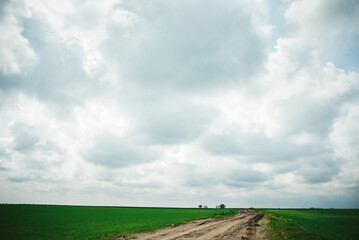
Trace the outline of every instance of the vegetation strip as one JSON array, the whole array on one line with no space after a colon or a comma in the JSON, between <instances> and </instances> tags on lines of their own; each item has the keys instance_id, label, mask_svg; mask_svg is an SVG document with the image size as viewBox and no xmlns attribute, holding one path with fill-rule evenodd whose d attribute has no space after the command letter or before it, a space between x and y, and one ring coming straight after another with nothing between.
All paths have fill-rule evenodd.
<instances>
[{"instance_id":1,"label":"vegetation strip","mask_svg":"<svg viewBox=\"0 0 359 240\"><path fill-rule=\"evenodd\" d=\"M270 221L268 225L271 233L271 239L318 239L337 240L341 239L346 240L355 239L359 239L359 230L357 226L359 226L359 209L263 209L261 210L257 210L267 215Z\"/></svg>"}]
</instances>

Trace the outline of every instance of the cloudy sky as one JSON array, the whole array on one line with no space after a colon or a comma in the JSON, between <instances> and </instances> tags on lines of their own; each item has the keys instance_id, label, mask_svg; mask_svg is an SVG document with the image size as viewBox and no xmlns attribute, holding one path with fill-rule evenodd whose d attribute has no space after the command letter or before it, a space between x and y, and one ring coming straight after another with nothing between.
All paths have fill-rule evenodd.
<instances>
[{"instance_id":1,"label":"cloudy sky","mask_svg":"<svg viewBox=\"0 0 359 240\"><path fill-rule=\"evenodd\" d=\"M86 1L70 0L9 0L0 2L0 203L31 203L195 207L202 203L211 207L222 202L232 207L359 207L359 2L355 0L152 0L90 0Z\"/></svg>"}]
</instances>

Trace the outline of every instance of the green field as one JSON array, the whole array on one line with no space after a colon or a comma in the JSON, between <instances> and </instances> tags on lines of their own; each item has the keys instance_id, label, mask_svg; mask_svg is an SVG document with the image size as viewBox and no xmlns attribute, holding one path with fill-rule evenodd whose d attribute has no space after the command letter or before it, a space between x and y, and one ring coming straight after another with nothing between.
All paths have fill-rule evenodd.
<instances>
[{"instance_id":1,"label":"green field","mask_svg":"<svg viewBox=\"0 0 359 240\"><path fill-rule=\"evenodd\" d=\"M284 239L284 236L291 237L295 239L320 239L337 240L341 239L346 240L355 240L359 239L359 209L263 209L264 212L272 214L278 217L272 217L270 226L274 229L278 236L273 239ZM279 219L279 216L284 217Z\"/></svg>"},{"instance_id":2,"label":"green field","mask_svg":"<svg viewBox=\"0 0 359 240\"><path fill-rule=\"evenodd\" d=\"M131 232L157 228L194 219L213 217L215 213L219 214L223 212L229 215L231 210L227 209L192 209L170 208L141 208L119 207L100 207L78 206L28 205L0 204L0 239L5 240L9 239L14 240L19 239L23 240L50 239L54 240L59 239L88 239L117 234L124 234Z\"/></svg>"}]
</instances>

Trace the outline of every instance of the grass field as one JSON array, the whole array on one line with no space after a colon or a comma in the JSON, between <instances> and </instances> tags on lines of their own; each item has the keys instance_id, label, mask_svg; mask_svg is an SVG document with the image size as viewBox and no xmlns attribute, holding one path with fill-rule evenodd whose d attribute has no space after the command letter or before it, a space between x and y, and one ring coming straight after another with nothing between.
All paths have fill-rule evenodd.
<instances>
[{"instance_id":1,"label":"grass field","mask_svg":"<svg viewBox=\"0 0 359 240\"><path fill-rule=\"evenodd\" d=\"M285 237L292 239L320 239L337 240L341 239L346 240L355 240L359 239L359 209L263 209L264 212L273 215L269 215L271 221L270 225L276 235L273 239L285 239Z\"/></svg>"},{"instance_id":2,"label":"grass field","mask_svg":"<svg viewBox=\"0 0 359 240\"><path fill-rule=\"evenodd\" d=\"M57 239L90 239L117 234L124 234L131 232L157 228L194 219L213 217L215 213L221 213L230 214L230 209L196 209L166 208L137 208L113 207L64 206L40 205L24 205L0 204L0 239L5 240L9 239L14 240L19 239L23 240L48 239L56 240Z\"/></svg>"}]
</instances>

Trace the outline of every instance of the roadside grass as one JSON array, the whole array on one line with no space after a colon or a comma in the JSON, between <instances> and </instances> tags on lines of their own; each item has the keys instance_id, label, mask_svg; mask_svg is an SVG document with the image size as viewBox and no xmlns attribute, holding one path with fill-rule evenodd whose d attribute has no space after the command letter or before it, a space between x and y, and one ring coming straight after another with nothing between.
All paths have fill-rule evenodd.
<instances>
[{"instance_id":1,"label":"roadside grass","mask_svg":"<svg viewBox=\"0 0 359 240\"><path fill-rule=\"evenodd\" d=\"M344 240L359 239L359 209L263 209L258 211L260 211L267 215L270 221L268 225L271 235L271 239L275 240L286 239L311 239L315 240L319 239L336 240L342 239Z\"/></svg>"},{"instance_id":2,"label":"roadside grass","mask_svg":"<svg viewBox=\"0 0 359 240\"><path fill-rule=\"evenodd\" d=\"M57 240L77 239L81 240L88 239L106 239L113 239L113 236L121 235L125 236L128 233L151 230L196 219L216 217L221 217L235 214L238 211L229 209L167 208L145 208L123 207L102 207L80 206L29 205L7 204L0 204L0 239L5 240L9 239L13 240L20 239L24 240L45 239Z\"/></svg>"},{"instance_id":3,"label":"roadside grass","mask_svg":"<svg viewBox=\"0 0 359 240\"><path fill-rule=\"evenodd\" d=\"M268 225L269 237L270 240L294 239L299 239L298 236L299 235L304 231L301 226L292 220L293 219L286 218L282 216L276 215L260 210L255 210L263 213L268 216L269 221Z\"/></svg>"}]
</instances>

